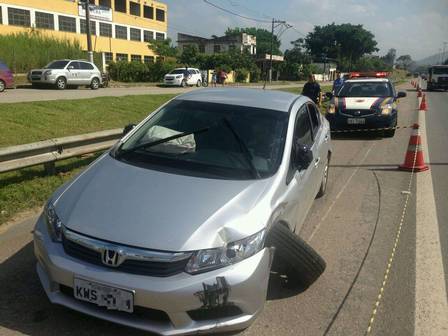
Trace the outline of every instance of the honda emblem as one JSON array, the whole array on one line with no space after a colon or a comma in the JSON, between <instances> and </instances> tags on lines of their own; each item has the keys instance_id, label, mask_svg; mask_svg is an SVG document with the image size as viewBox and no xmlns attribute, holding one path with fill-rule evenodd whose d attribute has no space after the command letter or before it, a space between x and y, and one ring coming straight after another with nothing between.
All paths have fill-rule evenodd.
<instances>
[{"instance_id":1,"label":"honda emblem","mask_svg":"<svg viewBox=\"0 0 448 336\"><path fill-rule=\"evenodd\" d=\"M116 250L104 249L102 252L102 263L108 266L113 267L118 267L121 262L120 253L117 251Z\"/></svg>"}]
</instances>

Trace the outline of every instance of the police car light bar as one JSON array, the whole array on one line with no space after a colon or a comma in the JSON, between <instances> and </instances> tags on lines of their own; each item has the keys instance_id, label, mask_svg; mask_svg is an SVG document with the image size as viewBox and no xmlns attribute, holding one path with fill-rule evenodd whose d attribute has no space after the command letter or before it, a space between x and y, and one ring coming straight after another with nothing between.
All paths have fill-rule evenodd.
<instances>
[{"instance_id":1,"label":"police car light bar","mask_svg":"<svg viewBox=\"0 0 448 336\"><path fill-rule=\"evenodd\" d=\"M350 78L371 77L378 78L385 78L389 76L389 72L382 71L380 72L351 72L350 74Z\"/></svg>"}]
</instances>

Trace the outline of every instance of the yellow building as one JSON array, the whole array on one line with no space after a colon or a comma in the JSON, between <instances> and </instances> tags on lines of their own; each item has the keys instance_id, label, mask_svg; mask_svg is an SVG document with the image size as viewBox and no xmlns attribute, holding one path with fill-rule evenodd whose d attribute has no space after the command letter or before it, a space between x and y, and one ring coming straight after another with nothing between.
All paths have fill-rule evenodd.
<instances>
[{"instance_id":1,"label":"yellow building","mask_svg":"<svg viewBox=\"0 0 448 336\"><path fill-rule=\"evenodd\" d=\"M103 66L108 62L114 60L122 60L146 62L153 62L156 56L153 51L148 48L148 43L154 39L167 39L167 5L158 1L146 0L90 0L91 5L90 10L92 41L93 50L102 54ZM7 34L28 31L33 28L45 34L62 39L77 39L86 51L87 49L85 11L78 0L0 0L0 34Z\"/></svg>"}]
</instances>

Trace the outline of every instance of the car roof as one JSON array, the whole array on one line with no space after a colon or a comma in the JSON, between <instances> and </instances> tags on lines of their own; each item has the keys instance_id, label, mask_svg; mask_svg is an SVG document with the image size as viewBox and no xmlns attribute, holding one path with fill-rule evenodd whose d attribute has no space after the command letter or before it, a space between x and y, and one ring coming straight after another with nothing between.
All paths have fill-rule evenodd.
<instances>
[{"instance_id":1,"label":"car roof","mask_svg":"<svg viewBox=\"0 0 448 336\"><path fill-rule=\"evenodd\" d=\"M354 82L382 82L387 83L385 82L390 82L390 80L386 78L377 78L371 77L373 78L363 78L351 79L344 81L349 83Z\"/></svg>"},{"instance_id":2,"label":"car roof","mask_svg":"<svg viewBox=\"0 0 448 336\"><path fill-rule=\"evenodd\" d=\"M177 100L182 100L195 101L243 106L266 109L284 112L289 112L291 106L296 100L300 99L304 102L310 100L306 97L286 92L275 90L270 90L243 88L211 88L196 90L183 94L175 98Z\"/></svg>"},{"instance_id":3,"label":"car roof","mask_svg":"<svg viewBox=\"0 0 448 336\"><path fill-rule=\"evenodd\" d=\"M181 68L176 68L172 70L185 70L185 67ZM188 67L187 70L197 70L199 69L195 68Z\"/></svg>"}]
</instances>

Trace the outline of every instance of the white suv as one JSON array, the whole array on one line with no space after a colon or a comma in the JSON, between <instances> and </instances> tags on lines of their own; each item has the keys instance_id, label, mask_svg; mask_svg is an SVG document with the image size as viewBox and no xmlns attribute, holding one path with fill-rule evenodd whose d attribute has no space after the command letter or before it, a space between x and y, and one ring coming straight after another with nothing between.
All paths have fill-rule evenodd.
<instances>
[{"instance_id":1,"label":"white suv","mask_svg":"<svg viewBox=\"0 0 448 336\"><path fill-rule=\"evenodd\" d=\"M195 85L199 87L202 85L202 76L199 70L195 68L176 68L169 73L164 76L164 85L169 86L178 86L185 87L188 85Z\"/></svg>"},{"instance_id":2,"label":"white suv","mask_svg":"<svg viewBox=\"0 0 448 336\"><path fill-rule=\"evenodd\" d=\"M95 64L84 60L57 60L50 63L42 69L34 69L29 72L28 79L34 86L41 85L55 85L58 90L63 90L68 86L88 86L94 90L98 89L102 83L102 74Z\"/></svg>"}]
</instances>

